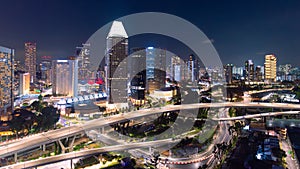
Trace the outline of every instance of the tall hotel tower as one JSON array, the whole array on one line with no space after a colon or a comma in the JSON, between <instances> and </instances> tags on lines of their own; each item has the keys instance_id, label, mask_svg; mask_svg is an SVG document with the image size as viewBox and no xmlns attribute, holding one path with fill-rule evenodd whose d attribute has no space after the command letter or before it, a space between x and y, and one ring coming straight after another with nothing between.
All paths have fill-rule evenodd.
<instances>
[{"instance_id":1,"label":"tall hotel tower","mask_svg":"<svg viewBox=\"0 0 300 169\"><path fill-rule=\"evenodd\" d=\"M73 97L77 97L78 88L77 90L78 82L78 60L74 59L70 60L53 60L52 63L52 74L53 72L52 79L52 91L54 95L60 95Z\"/></svg>"},{"instance_id":2,"label":"tall hotel tower","mask_svg":"<svg viewBox=\"0 0 300 169\"><path fill-rule=\"evenodd\" d=\"M36 82L36 43L27 42L26 44L25 42L25 67L26 71L28 71L31 76L31 82Z\"/></svg>"},{"instance_id":3,"label":"tall hotel tower","mask_svg":"<svg viewBox=\"0 0 300 169\"><path fill-rule=\"evenodd\" d=\"M276 82L276 78L277 66L277 59L274 54L267 54L269 55L265 55L264 73L265 77L265 81L270 82Z\"/></svg>"},{"instance_id":4,"label":"tall hotel tower","mask_svg":"<svg viewBox=\"0 0 300 169\"><path fill-rule=\"evenodd\" d=\"M128 79L127 62L125 58L128 56L128 36L123 25L121 21L114 21L111 27L106 40L106 56L105 60L107 68L106 73L106 89L108 97L108 104L119 103L127 103L128 98L128 94L127 83Z\"/></svg>"},{"instance_id":5,"label":"tall hotel tower","mask_svg":"<svg viewBox=\"0 0 300 169\"><path fill-rule=\"evenodd\" d=\"M13 79L14 71L13 67L14 53L14 49L10 49L5 47L0 46L0 93L0 117L7 114L7 111L12 111L13 105Z\"/></svg>"}]
</instances>

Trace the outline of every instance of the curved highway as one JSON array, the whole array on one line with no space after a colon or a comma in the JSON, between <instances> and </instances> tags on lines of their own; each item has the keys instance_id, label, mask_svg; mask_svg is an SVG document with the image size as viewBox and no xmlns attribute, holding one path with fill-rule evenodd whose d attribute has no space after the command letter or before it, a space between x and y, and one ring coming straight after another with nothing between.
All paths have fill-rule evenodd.
<instances>
[{"instance_id":1,"label":"curved highway","mask_svg":"<svg viewBox=\"0 0 300 169\"><path fill-rule=\"evenodd\" d=\"M142 109L144 110L133 111L125 114L121 114L89 121L83 124L67 127L60 129L54 130L40 134L34 135L23 139L2 144L0 144L0 158L6 157L15 153L24 151L40 146L44 144L51 143L66 137L73 136L77 134L83 133L88 130L105 126L115 123L123 121L129 119L134 119L140 117L158 114L168 111L199 108L213 108L232 107L255 108L270 108L287 109L289 110L296 109L300 110L300 104L271 103L242 103L226 102L224 103L202 103L194 104L174 105L170 105L162 108Z\"/></svg>"}]
</instances>

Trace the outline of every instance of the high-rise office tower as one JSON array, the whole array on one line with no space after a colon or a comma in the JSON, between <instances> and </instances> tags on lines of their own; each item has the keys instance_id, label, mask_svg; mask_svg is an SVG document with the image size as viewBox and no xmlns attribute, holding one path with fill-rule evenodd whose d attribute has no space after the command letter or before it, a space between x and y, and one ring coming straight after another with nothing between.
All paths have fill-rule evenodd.
<instances>
[{"instance_id":1,"label":"high-rise office tower","mask_svg":"<svg viewBox=\"0 0 300 169\"><path fill-rule=\"evenodd\" d=\"M76 53L78 61L78 74L79 72L78 79L81 81L86 81L86 82L91 78L90 63L90 44L88 43L84 44L82 44L82 47L78 47L75 49L77 49Z\"/></svg>"},{"instance_id":2,"label":"high-rise office tower","mask_svg":"<svg viewBox=\"0 0 300 169\"><path fill-rule=\"evenodd\" d=\"M26 42L25 45L25 67L26 71L30 73L31 77L31 82L36 82L36 43L28 42Z\"/></svg>"},{"instance_id":3,"label":"high-rise office tower","mask_svg":"<svg viewBox=\"0 0 300 169\"><path fill-rule=\"evenodd\" d=\"M243 67L238 67L234 66L233 69L233 74L239 74L237 75L243 76Z\"/></svg>"},{"instance_id":4,"label":"high-rise office tower","mask_svg":"<svg viewBox=\"0 0 300 169\"><path fill-rule=\"evenodd\" d=\"M281 77L279 78L282 80L289 80L289 77L288 79L291 69L292 71L292 65L290 64L285 64L283 65L279 65L278 72Z\"/></svg>"},{"instance_id":5,"label":"high-rise office tower","mask_svg":"<svg viewBox=\"0 0 300 169\"><path fill-rule=\"evenodd\" d=\"M76 97L78 92L77 88L78 86L78 61L76 60L53 60L52 63L52 74L53 72L52 79L52 91L54 95L61 95L73 97Z\"/></svg>"},{"instance_id":6,"label":"high-rise office tower","mask_svg":"<svg viewBox=\"0 0 300 169\"><path fill-rule=\"evenodd\" d=\"M143 104L143 100L145 99L146 77L146 49L144 48L132 48L130 53L130 67L129 65L131 81L130 82L131 98L132 98L135 104L140 105L138 104Z\"/></svg>"},{"instance_id":7,"label":"high-rise office tower","mask_svg":"<svg viewBox=\"0 0 300 169\"><path fill-rule=\"evenodd\" d=\"M184 79L185 79L184 74L184 67L186 67L185 62L178 56L172 56L171 59L171 76L174 80L179 82L180 81Z\"/></svg>"},{"instance_id":8,"label":"high-rise office tower","mask_svg":"<svg viewBox=\"0 0 300 169\"><path fill-rule=\"evenodd\" d=\"M194 55L190 55L187 63L188 67L188 70L189 80L194 81L195 81L197 76L196 71L197 73L196 68L196 62L195 57Z\"/></svg>"},{"instance_id":9,"label":"high-rise office tower","mask_svg":"<svg viewBox=\"0 0 300 169\"><path fill-rule=\"evenodd\" d=\"M225 70L224 68L226 81L228 84L231 84L233 80L233 72L232 74L233 70L233 64L228 64L224 66Z\"/></svg>"},{"instance_id":10,"label":"high-rise office tower","mask_svg":"<svg viewBox=\"0 0 300 169\"><path fill-rule=\"evenodd\" d=\"M146 79L147 77L146 87L149 92L152 93L156 90L160 89L165 87L166 75L166 50L158 48L150 47L149 46L146 50Z\"/></svg>"},{"instance_id":11,"label":"high-rise office tower","mask_svg":"<svg viewBox=\"0 0 300 169\"><path fill-rule=\"evenodd\" d=\"M14 101L13 97L14 75L14 62L13 64L14 58L14 49L12 49L0 46L0 116L5 115L7 115L7 111L12 111L13 109L13 105Z\"/></svg>"},{"instance_id":12,"label":"high-rise office tower","mask_svg":"<svg viewBox=\"0 0 300 169\"><path fill-rule=\"evenodd\" d=\"M42 59L40 67L41 71L40 69L41 73L41 80L42 80L47 84L51 83L52 79L51 70L51 64L52 60L51 62L52 58L51 60L52 57L50 56L42 56L41 59Z\"/></svg>"},{"instance_id":13,"label":"high-rise office tower","mask_svg":"<svg viewBox=\"0 0 300 169\"><path fill-rule=\"evenodd\" d=\"M266 55L265 56L264 71L265 81L268 82L276 82L277 65L277 59L274 54L268 54Z\"/></svg>"},{"instance_id":14,"label":"high-rise office tower","mask_svg":"<svg viewBox=\"0 0 300 169\"><path fill-rule=\"evenodd\" d=\"M254 64L252 60L247 60L245 63L245 80L249 82L249 81L253 81L254 79Z\"/></svg>"},{"instance_id":15,"label":"high-rise office tower","mask_svg":"<svg viewBox=\"0 0 300 169\"><path fill-rule=\"evenodd\" d=\"M14 95L15 96L16 96L20 94L19 90L20 88L20 74L24 73L26 72L23 66L19 60L14 60L14 83L13 87L14 93L13 91Z\"/></svg>"},{"instance_id":16,"label":"high-rise office tower","mask_svg":"<svg viewBox=\"0 0 300 169\"><path fill-rule=\"evenodd\" d=\"M258 81L262 81L263 74L262 73L262 67L260 66L256 66L255 73L255 80Z\"/></svg>"},{"instance_id":17,"label":"high-rise office tower","mask_svg":"<svg viewBox=\"0 0 300 169\"><path fill-rule=\"evenodd\" d=\"M175 80L175 67L176 65L180 65L181 61L181 58L178 56L172 56L171 59L171 65L170 72L171 78L172 76Z\"/></svg>"},{"instance_id":18,"label":"high-rise office tower","mask_svg":"<svg viewBox=\"0 0 300 169\"><path fill-rule=\"evenodd\" d=\"M106 41L106 64L107 68L106 73L106 90L108 97L108 104L117 103L127 103L128 97L128 91L127 84L128 78L127 63L126 58L128 55L128 36L123 25L121 21L114 21L111 27L108 35Z\"/></svg>"}]
</instances>

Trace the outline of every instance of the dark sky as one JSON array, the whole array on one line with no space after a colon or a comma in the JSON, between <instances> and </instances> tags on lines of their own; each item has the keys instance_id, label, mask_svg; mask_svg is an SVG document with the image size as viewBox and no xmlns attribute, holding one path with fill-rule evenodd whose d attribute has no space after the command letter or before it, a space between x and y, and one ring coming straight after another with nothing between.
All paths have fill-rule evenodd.
<instances>
[{"instance_id":1,"label":"dark sky","mask_svg":"<svg viewBox=\"0 0 300 169\"><path fill-rule=\"evenodd\" d=\"M228 1L220 1L212 0L198 1L154 0L150 1L134 0L112 0L110 1L98 0L0 0L1 9L0 12L0 45L15 48L17 52L16 58L24 58L24 42L29 41L35 41L37 45L38 57L45 55L55 56L57 58L63 58L74 54L75 47L86 41L92 34L105 24L125 15L141 12L161 12L173 14L183 18L194 24L199 28L211 39L223 62L224 63L233 63L241 66L246 59L253 59L255 64L262 64L264 53L273 53L277 55L280 64L287 63L291 63L295 66L300 66L300 1L287 1L283 0L273 1L250 0Z\"/></svg>"}]
</instances>

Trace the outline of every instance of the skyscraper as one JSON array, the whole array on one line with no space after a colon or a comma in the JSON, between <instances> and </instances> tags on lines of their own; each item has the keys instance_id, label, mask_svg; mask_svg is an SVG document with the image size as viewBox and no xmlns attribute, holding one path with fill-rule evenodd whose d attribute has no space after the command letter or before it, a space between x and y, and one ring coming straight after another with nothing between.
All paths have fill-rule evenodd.
<instances>
[{"instance_id":1,"label":"skyscraper","mask_svg":"<svg viewBox=\"0 0 300 169\"><path fill-rule=\"evenodd\" d=\"M8 114L7 113L7 111L12 111L13 109L13 91L14 73L14 62L13 64L14 58L14 49L12 49L0 46L0 116Z\"/></svg>"},{"instance_id":2,"label":"skyscraper","mask_svg":"<svg viewBox=\"0 0 300 169\"><path fill-rule=\"evenodd\" d=\"M123 25L121 21L114 21L111 27L108 35L106 41L106 64L107 68L106 75L106 89L108 97L108 104L117 103L127 103L128 98L128 94L127 83L128 79L127 62L125 58L128 56L128 36Z\"/></svg>"},{"instance_id":3,"label":"skyscraper","mask_svg":"<svg viewBox=\"0 0 300 169\"><path fill-rule=\"evenodd\" d=\"M233 69L233 74L238 74L239 76L243 76L243 67L238 67L234 66Z\"/></svg>"},{"instance_id":4,"label":"skyscraper","mask_svg":"<svg viewBox=\"0 0 300 169\"><path fill-rule=\"evenodd\" d=\"M290 64L286 64L282 65L279 65L278 73L282 76L281 77L280 76L281 80L289 80L288 77L292 68L292 65Z\"/></svg>"},{"instance_id":5,"label":"skyscraper","mask_svg":"<svg viewBox=\"0 0 300 169\"><path fill-rule=\"evenodd\" d=\"M75 97L77 96L78 89L77 91L78 83L78 61L76 60L53 60L52 63L52 74L53 72L52 79L52 89L53 95L61 95Z\"/></svg>"},{"instance_id":6,"label":"skyscraper","mask_svg":"<svg viewBox=\"0 0 300 169\"><path fill-rule=\"evenodd\" d=\"M259 82L262 81L262 67L260 66L256 66L255 73L255 80Z\"/></svg>"},{"instance_id":7,"label":"skyscraper","mask_svg":"<svg viewBox=\"0 0 300 169\"><path fill-rule=\"evenodd\" d=\"M88 43L86 44L82 44L82 47L78 47L75 49L77 49L76 53L78 61L78 71L79 75L78 76L79 80L87 82L91 77L90 65L90 44Z\"/></svg>"},{"instance_id":8,"label":"skyscraper","mask_svg":"<svg viewBox=\"0 0 300 169\"><path fill-rule=\"evenodd\" d=\"M172 56L171 61L171 76L173 79L174 80L179 82L180 81L184 79L185 79L184 74L184 69L186 66L185 62L178 56Z\"/></svg>"},{"instance_id":9,"label":"skyscraper","mask_svg":"<svg viewBox=\"0 0 300 169\"><path fill-rule=\"evenodd\" d=\"M249 81L253 81L254 79L254 64L252 60L248 60L246 61L245 62L245 80L249 82Z\"/></svg>"},{"instance_id":10,"label":"skyscraper","mask_svg":"<svg viewBox=\"0 0 300 169\"><path fill-rule=\"evenodd\" d=\"M41 59L42 59L41 66L41 80L42 80L47 84L51 83L52 80L50 79L52 78L51 71L51 58L53 57L49 56L42 56Z\"/></svg>"},{"instance_id":11,"label":"skyscraper","mask_svg":"<svg viewBox=\"0 0 300 169\"><path fill-rule=\"evenodd\" d=\"M135 104L142 104L144 99L145 99L146 77L146 52L145 48L133 48L131 49L130 62L130 74L131 79L130 83L131 89L131 97L133 100Z\"/></svg>"},{"instance_id":12,"label":"skyscraper","mask_svg":"<svg viewBox=\"0 0 300 169\"><path fill-rule=\"evenodd\" d=\"M195 81L197 76L196 71L197 73L196 69L197 71L196 66L196 61L194 55L190 55L187 63L188 65L188 70L189 80L194 81Z\"/></svg>"},{"instance_id":13,"label":"skyscraper","mask_svg":"<svg viewBox=\"0 0 300 169\"><path fill-rule=\"evenodd\" d=\"M147 80L146 84L147 86L147 90L151 93L155 92L153 91L159 89L160 89L165 87L166 73L166 50L158 48L150 47L149 46L146 50L146 74Z\"/></svg>"},{"instance_id":14,"label":"skyscraper","mask_svg":"<svg viewBox=\"0 0 300 169\"><path fill-rule=\"evenodd\" d=\"M36 43L28 42L26 43L25 44L25 68L27 72L31 75L31 82L36 82Z\"/></svg>"},{"instance_id":15,"label":"skyscraper","mask_svg":"<svg viewBox=\"0 0 300 169\"><path fill-rule=\"evenodd\" d=\"M268 82L276 82L277 65L277 59L274 54L268 54L266 55L265 56L264 71L265 81Z\"/></svg>"},{"instance_id":16,"label":"skyscraper","mask_svg":"<svg viewBox=\"0 0 300 169\"><path fill-rule=\"evenodd\" d=\"M227 64L225 67L225 74L226 82L229 84L231 84L233 80L233 64Z\"/></svg>"}]
</instances>

